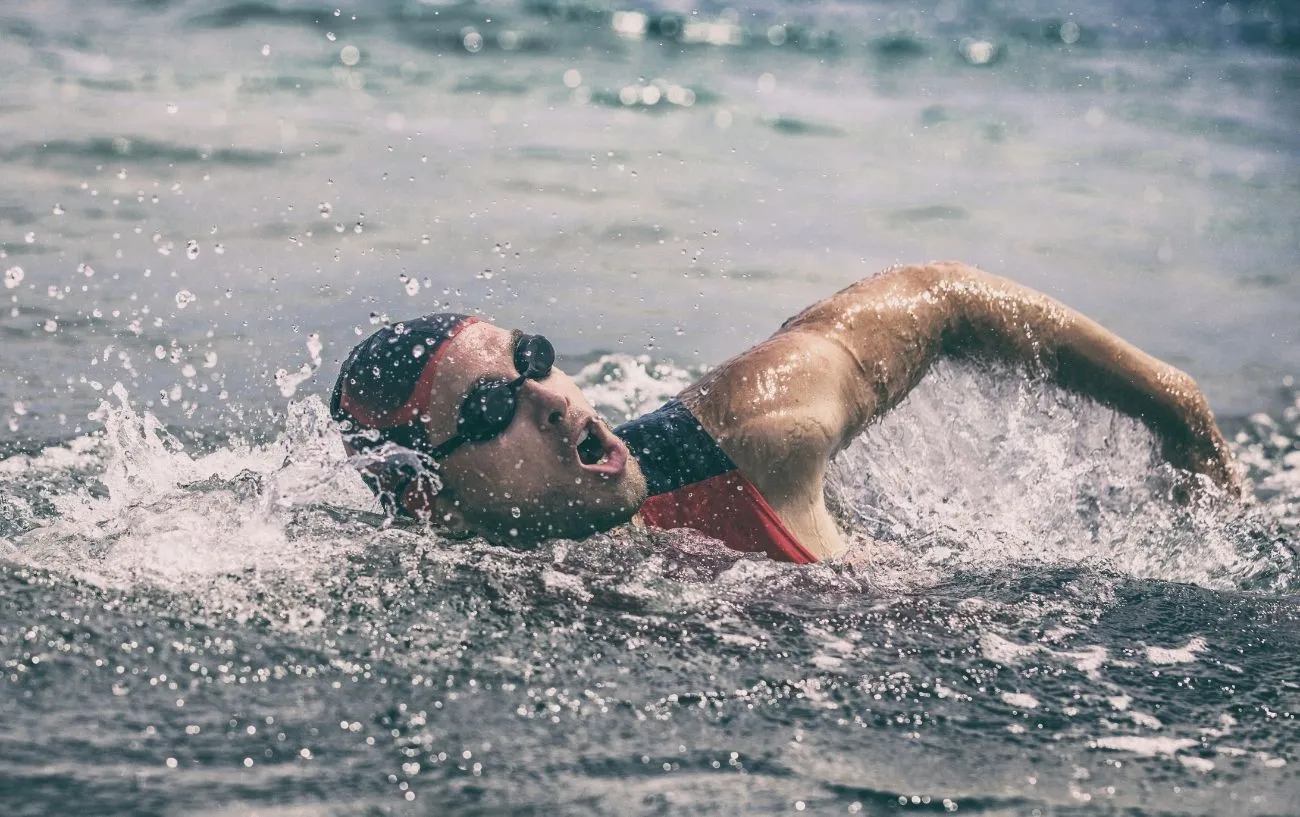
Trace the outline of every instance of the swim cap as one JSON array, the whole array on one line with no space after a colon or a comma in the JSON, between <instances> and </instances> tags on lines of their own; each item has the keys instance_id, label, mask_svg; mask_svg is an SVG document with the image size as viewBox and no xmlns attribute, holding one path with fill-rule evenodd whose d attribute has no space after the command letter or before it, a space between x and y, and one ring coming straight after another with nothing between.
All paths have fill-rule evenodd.
<instances>
[{"instance_id":1,"label":"swim cap","mask_svg":"<svg viewBox=\"0 0 1300 817\"><path fill-rule=\"evenodd\" d=\"M414 463L424 462L425 471L437 465L422 457L414 457L410 452L422 453L428 447L425 425L433 375L456 334L479 319L457 313L437 313L385 326L354 348L343 364L331 398L331 415L340 425L348 455L371 452L389 443L409 451L365 464L361 475L388 510L413 514L413 507L428 508L430 479L419 479ZM425 483L425 490L410 491L416 481ZM385 467L385 460L393 460L394 468Z\"/></svg>"}]
</instances>

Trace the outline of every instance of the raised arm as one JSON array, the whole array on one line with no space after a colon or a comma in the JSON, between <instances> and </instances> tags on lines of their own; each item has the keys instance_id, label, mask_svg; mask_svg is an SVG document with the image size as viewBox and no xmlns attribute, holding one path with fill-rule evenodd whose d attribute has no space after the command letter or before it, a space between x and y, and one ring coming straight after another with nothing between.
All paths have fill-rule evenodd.
<instances>
[{"instance_id":1,"label":"raised arm","mask_svg":"<svg viewBox=\"0 0 1300 817\"><path fill-rule=\"evenodd\" d=\"M987 355L1016 364L1143 421L1162 439L1165 456L1176 466L1203 474L1232 491L1240 490L1230 454L1201 391L1187 374L1137 349L1088 318L1045 295L961 263L938 263L896 268L853 285L793 317L770 340L719 368L720 386L784 364L789 395L768 400L766 408L786 418L802 417L824 437L828 455L845 446L864 426L900 402L941 355Z\"/></svg>"}]
</instances>

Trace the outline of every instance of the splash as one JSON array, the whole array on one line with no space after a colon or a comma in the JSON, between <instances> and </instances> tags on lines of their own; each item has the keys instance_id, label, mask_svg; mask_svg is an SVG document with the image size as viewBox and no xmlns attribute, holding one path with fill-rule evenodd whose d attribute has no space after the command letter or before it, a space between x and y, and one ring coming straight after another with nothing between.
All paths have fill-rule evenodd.
<instances>
[{"instance_id":1,"label":"splash","mask_svg":"<svg viewBox=\"0 0 1300 817\"><path fill-rule=\"evenodd\" d=\"M850 527L882 586L917 589L946 581L963 572L994 573L1020 566L1085 566L1133 577L1192 583L1218 589L1286 587L1293 572L1294 553L1279 543L1285 534L1276 511L1294 508L1296 484L1287 482L1274 503L1245 505L1206 488L1188 505L1172 499L1180 476L1159 460L1155 438L1137 422L1086 399L997 368L943 363L897 409L856 441L835 461L828 479L828 500ZM1255 468L1251 473L1272 483L1286 480L1273 468Z\"/></svg>"},{"instance_id":2,"label":"splash","mask_svg":"<svg viewBox=\"0 0 1300 817\"><path fill-rule=\"evenodd\" d=\"M44 450L38 456L4 461L3 481L9 485L36 484L45 486L43 508L30 501L10 507L10 516L23 517L26 525L8 541L8 556L40 566L73 573L112 586L145 580L173 588L208 592L225 577L237 584L237 577L262 571L306 578L324 571L337 556L364 545L366 538L348 519L317 527L315 535L303 535L304 510L319 516L334 507L369 509L372 498L348 464L324 405L316 396L288 406L282 432L266 446L235 442L204 454L192 453L150 413L137 413L120 383L110 390L116 402L102 402L96 417L103 423L103 433Z\"/></svg>"},{"instance_id":3,"label":"splash","mask_svg":"<svg viewBox=\"0 0 1300 817\"><path fill-rule=\"evenodd\" d=\"M739 556L686 532L619 531L581 543L558 542L525 554L477 543L448 543L429 530L393 527L349 464L325 405L316 396L287 404L282 429L270 443L229 442L202 453L190 450L149 412L137 412L120 384L98 411L103 433L0 462L0 483L5 491L3 546L9 558L119 586L145 581L205 597L222 607L249 605L276 586L303 586L338 572L373 549L418 550L424 560L484 559L489 573L539 572L552 591L584 599L600 588L635 599L728 599L738 604L774 591L806 595L915 592L974 575L991 576L1021 568L1073 566L1223 589L1287 589L1296 573L1287 530L1299 504L1290 444L1256 435L1238 443L1254 479L1270 491L1267 501L1248 508L1208 493L1189 506L1169 499L1175 475L1159 464L1153 439L1139 424L1089 402L1000 371L943 364L900 408L854 443L833 463L826 493L857 545L843 562L801 570ZM649 410L677 392L699 374L641 357L611 354L583 368L575 379L613 423Z\"/></svg>"}]
</instances>

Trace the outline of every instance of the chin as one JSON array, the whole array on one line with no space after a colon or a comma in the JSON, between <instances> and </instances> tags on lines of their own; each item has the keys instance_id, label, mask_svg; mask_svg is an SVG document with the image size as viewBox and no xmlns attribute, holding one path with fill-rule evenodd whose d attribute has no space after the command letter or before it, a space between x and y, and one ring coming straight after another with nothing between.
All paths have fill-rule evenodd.
<instances>
[{"instance_id":1,"label":"chin","mask_svg":"<svg viewBox=\"0 0 1300 817\"><path fill-rule=\"evenodd\" d=\"M607 487L614 489L581 496L550 496L532 501L518 518L508 509L496 509L477 518L474 527L491 541L501 544L527 544L558 538L579 540L611 529L630 521L646 498L645 480L633 477Z\"/></svg>"}]
</instances>

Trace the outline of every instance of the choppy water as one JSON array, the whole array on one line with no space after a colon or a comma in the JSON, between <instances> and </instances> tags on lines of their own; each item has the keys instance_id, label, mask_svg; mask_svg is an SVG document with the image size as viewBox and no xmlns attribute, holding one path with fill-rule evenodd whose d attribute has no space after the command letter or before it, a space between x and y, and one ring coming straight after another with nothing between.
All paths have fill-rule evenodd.
<instances>
[{"instance_id":1,"label":"choppy water","mask_svg":"<svg viewBox=\"0 0 1300 817\"><path fill-rule=\"evenodd\" d=\"M1299 800L1300 393L1284 378L1298 367L1300 13L1294 4L943 3L648 5L381 3L9 3L0 8L0 243L6 275L0 433L0 808L5 814L628 813L846 812L1296 814ZM1175 505L1147 435L1128 420L1002 371L945 366L837 463L829 494L846 524L882 542L844 564L801 568L734 556L682 534L625 534L519 552L386 525L343 458L320 401L344 352L377 321L450 305L547 332L612 420L656 404L705 366L763 336L799 306L896 260L959 256L1053 293L1199 377L1251 473L1256 501Z\"/></svg>"}]
</instances>

